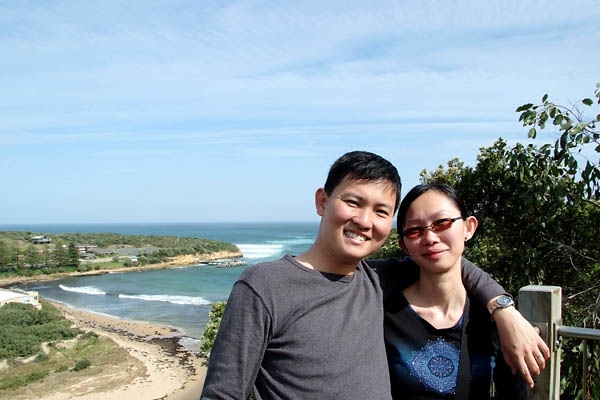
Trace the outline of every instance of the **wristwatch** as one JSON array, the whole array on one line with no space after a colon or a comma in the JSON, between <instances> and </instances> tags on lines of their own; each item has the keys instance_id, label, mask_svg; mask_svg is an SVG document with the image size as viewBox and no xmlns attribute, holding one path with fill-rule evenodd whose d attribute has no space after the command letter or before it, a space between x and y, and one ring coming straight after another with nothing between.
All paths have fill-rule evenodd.
<instances>
[{"instance_id":1,"label":"wristwatch","mask_svg":"<svg viewBox=\"0 0 600 400\"><path fill-rule=\"evenodd\" d=\"M491 316L497 309L502 308L506 308L512 306L515 304L513 298L509 295L502 295L498 297L487 306L487 308Z\"/></svg>"}]
</instances>

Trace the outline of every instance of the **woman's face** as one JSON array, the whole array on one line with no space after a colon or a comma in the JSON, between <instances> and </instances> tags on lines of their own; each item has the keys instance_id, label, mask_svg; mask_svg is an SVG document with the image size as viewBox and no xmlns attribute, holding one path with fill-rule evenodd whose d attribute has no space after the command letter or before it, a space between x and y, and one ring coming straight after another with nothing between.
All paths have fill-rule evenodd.
<instances>
[{"instance_id":1,"label":"woman's face","mask_svg":"<svg viewBox=\"0 0 600 400\"><path fill-rule=\"evenodd\" d=\"M464 219L460 218L454 221L447 230L434 231L430 228L425 229L422 236L414 238L404 237L400 240L400 245L415 261L420 267L431 273L442 273L456 268L460 271L461 258L464 248L465 241L471 238L477 228L477 221L474 216ZM404 224L403 231L416 227L427 227L441 219L449 218L453 219L462 215L454 201L442 193L431 190L424 193L413 201L407 210Z\"/></svg>"}]
</instances>

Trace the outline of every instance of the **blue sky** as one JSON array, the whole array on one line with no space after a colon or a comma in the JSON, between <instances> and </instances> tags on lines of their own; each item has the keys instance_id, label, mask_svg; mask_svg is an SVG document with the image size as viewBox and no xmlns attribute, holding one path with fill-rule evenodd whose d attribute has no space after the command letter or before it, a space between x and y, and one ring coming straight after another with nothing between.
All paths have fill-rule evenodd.
<instances>
[{"instance_id":1,"label":"blue sky","mask_svg":"<svg viewBox=\"0 0 600 400\"><path fill-rule=\"evenodd\" d=\"M515 107L546 94L565 105L591 95L600 77L600 1L427 1L166 1L92 2L70 1L0 1L0 183L0 224L122 222L315 221L314 191L323 184L330 164L347 150L367 150L380 154L398 166L406 190L418 183L418 173L458 156L472 166L480 149L503 137L511 142L526 141L526 129L519 125Z\"/></svg>"}]
</instances>

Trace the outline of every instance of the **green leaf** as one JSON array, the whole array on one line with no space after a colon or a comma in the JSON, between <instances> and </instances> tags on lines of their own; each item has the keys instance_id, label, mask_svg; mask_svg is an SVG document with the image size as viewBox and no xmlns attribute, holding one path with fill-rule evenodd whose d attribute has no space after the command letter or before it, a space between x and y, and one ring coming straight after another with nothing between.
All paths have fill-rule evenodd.
<instances>
[{"instance_id":1,"label":"green leaf","mask_svg":"<svg viewBox=\"0 0 600 400\"><path fill-rule=\"evenodd\" d=\"M566 148L567 144L568 137L568 133L563 133L565 134L562 134L559 141L561 149L562 149Z\"/></svg>"},{"instance_id":2,"label":"green leaf","mask_svg":"<svg viewBox=\"0 0 600 400\"><path fill-rule=\"evenodd\" d=\"M587 98L582 100L582 103L588 106L592 106L593 102L593 100L589 98Z\"/></svg>"},{"instance_id":3,"label":"green leaf","mask_svg":"<svg viewBox=\"0 0 600 400\"><path fill-rule=\"evenodd\" d=\"M591 139L590 137L586 135L585 137L584 135L583 142L583 143L587 144L589 143Z\"/></svg>"},{"instance_id":4,"label":"green leaf","mask_svg":"<svg viewBox=\"0 0 600 400\"><path fill-rule=\"evenodd\" d=\"M562 123L563 119L563 117L560 113L559 115L557 115L554 119L553 123L554 125L558 125Z\"/></svg>"},{"instance_id":5,"label":"green leaf","mask_svg":"<svg viewBox=\"0 0 600 400\"><path fill-rule=\"evenodd\" d=\"M545 103L548 97L548 94L545 94L542 98L542 103Z\"/></svg>"},{"instance_id":6,"label":"green leaf","mask_svg":"<svg viewBox=\"0 0 600 400\"><path fill-rule=\"evenodd\" d=\"M536 137L536 130L535 128L531 128L528 133L528 137L531 138L535 139Z\"/></svg>"},{"instance_id":7,"label":"green leaf","mask_svg":"<svg viewBox=\"0 0 600 400\"><path fill-rule=\"evenodd\" d=\"M516 111L517 112L525 111L530 109L533 105L532 103L528 103L523 105L522 105L517 108Z\"/></svg>"}]
</instances>

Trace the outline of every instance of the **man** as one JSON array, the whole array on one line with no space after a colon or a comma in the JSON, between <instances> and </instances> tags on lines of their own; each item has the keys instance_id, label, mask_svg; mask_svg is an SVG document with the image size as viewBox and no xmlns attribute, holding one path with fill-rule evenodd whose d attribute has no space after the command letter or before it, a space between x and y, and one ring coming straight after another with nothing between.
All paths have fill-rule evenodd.
<instances>
[{"instance_id":1,"label":"man","mask_svg":"<svg viewBox=\"0 0 600 400\"><path fill-rule=\"evenodd\" d=\"M331 167L325 186L316 191L315 202L321 222L317 239L310 249L296 257L288 255L277 261L255 265L245 270L233 287L211 354L202 399L247 399L252 389L256 399L391 399L389 376L383 339L383 295L377 274L361 259L376 251L385 241L391 229L400 194L401 184L396 168L385 159L369 152L350 152L339 158ZM464 270L466 288L477 293L468 280L492 279L469 263ZM482 296L487 300L505 292L496 284ZM406 262L408 268L417 268L414 264Z\"/></svg>"}]
</instances>

